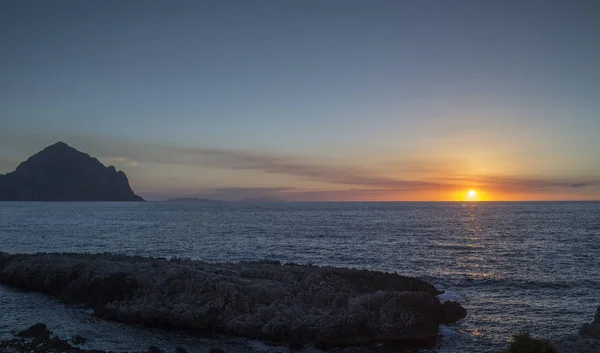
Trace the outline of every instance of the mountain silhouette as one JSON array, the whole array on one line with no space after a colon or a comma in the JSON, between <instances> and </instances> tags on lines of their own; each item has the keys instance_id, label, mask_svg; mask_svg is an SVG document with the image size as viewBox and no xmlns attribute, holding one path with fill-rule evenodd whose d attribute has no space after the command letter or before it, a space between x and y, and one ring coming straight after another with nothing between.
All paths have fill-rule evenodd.
<instances>
[{"instance_id":1,"label":"mountain silhouette","mask_svg":"<svg viewBox=\"0 0 600 353\"><path fill-rule=\"evenodd\" d=\"M106 167L101 162L85 153L79 151L62 142L58 142L40 151L23 162L12 172L0 176L0 200L7 201L143 201L142 197L136 196L130 187L127 177L122 171L118 171L112 166Z\"/></svg>"}]
</instances>

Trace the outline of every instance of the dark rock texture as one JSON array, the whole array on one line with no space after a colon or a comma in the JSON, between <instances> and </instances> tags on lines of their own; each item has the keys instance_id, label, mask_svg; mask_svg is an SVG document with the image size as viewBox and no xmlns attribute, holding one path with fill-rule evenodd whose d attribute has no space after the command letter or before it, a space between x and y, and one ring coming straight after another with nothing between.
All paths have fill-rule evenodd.
<instances>
[{"instance_id":1,"label":"dark rock texture","mask_svg":"<svg viewBox=\"0 0 600 353\"><path fill-rule=\"evenodd\" d=\"M52 332L47 329L46 325L42 323L38 323L23 331L15 335L16 339L0 341L0 352L23 353L115 353L113 352L107 352L100 350L90 350L72 346L68 341L64 340L57 336L52 336ZM147 350L139 353L161 353L162 351L156 347L152 346ZM85 338L79 336L79 341L85 342ZM176 353L181 353L179 348Z\"/></svg>"},{"instance_id":2,"label":"dark rock texture","mask_svg":"<svg viewBox=\"0 0 600 353\"><path fill-rule=\"evenodd\" d=\"M580 330L580 336L584 338L599 339L600 339L600 306L596 309L596 313L593 321L590 323L583 324L583 325Z\"/></svg>"},{"instance_id":3,"label":"dark rock texture","mask_svg":"<svg viewBox=\"0 0 600 353\"><path fill-rule=\"evenodd\" d=\"M41 254L12 254L0 270L0 282L24 289L43 292L73 303L84 303L100 316L123 322L189 330L193 332L220 332L240 336L296 344L310 343L322 346L340 346L369 344L377 342L398 343L435 342L440 324L445 323L443 306L436 296L441 293L433 286L419 279L388 273L361 270L288 264L284 265L270 261L214 264L200 261L155 259L104 254Z\"/></svg>"},{"instance_id":4,"label":"dark rock texture","mask_svg":"<svg viewBox=\"0 0 600 353\"><path fill-rule=\"evenodd\" d=\"M593 321L589 323L585 323L580 329L579 334L572 334L553 341L553 343L559 353L600 353L600 306L596 309L596 313Z\"/></svg>"},{"instance_id":5,"label":"dark rock texture","mask_svg":"<svg viewBox=\"0 0 600 353\"><path fill-rule=\"evenodd\" d=\"M113 166L105 167L101 162L85 153L79 151L62 142L58 142L32 156L22 163L12 172L0 177L0 200L7 201L144 201L139 196L135 195L131 189L126 175L121 171L117 171Z\"/></svg>"},{"instance_id":6,"label":"dark rock texture","mask_svg":"<svg viewBox=\"0 0 600 353\"><path fill-rule=\"evenodd\" d=\"M21 331L16 334L17 337L30 338L49 339L51 333L48 329L46 325L42 323L37 323L25 330Z\"/></svg>"},{"instance_id":7,"label":"dark rock texture","mask_svg":"<svg viewBox=\"0 0 600 353\"><path fill-rule=\"evenodd\" d=\"M447 301L442 304L443 318L443 323L451 323L456 322L462 319L467 316L467 312L458 302L452 301Z\"/></svg>"},{"instance_id":8,"label":"dark rock texture","mask_svg":"<svg viewBox=\"0 0 600 353\"><path fill-rule=\"evenodd\" d=\"M522 333L513 335L513 340L511 344L508 349L503 353L558 353L555 346L551 342L547 340L534 338L527 333Z\"/></svg>"}]
</instances>

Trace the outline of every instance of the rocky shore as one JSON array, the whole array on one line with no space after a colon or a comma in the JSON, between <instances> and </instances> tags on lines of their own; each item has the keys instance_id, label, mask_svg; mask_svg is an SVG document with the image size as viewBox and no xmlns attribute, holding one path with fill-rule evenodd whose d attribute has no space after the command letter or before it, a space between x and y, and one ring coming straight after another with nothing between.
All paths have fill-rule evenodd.
<instances>
[{"instance_id":1,"label":"rocky shore","mask_svg":"<svg viewBox=\"0 0 600 353\"><path fill-rule=\"evenodd\" d=\"M93 350L83 349L77 346L86 343L86 338L77 335L69 340L64 340L59 337L52 334L44 323L38 323L25 330L15 334L13 340L0 341L0 351L8 353L103 353L115 353L98 350ZM163 353L158 347L151 346L146 350L137 353ZM225 353L219 348L212 348L207 353ZM188 353L184 348L177 347L174 353Z\"/></svg>"},{"instance_id":2,"label":"rocky shore","mask_svg":"<svg viewBox=\"0 0 600 353\"><path fill-rule=\"evenodd\" d=\"M508 349L504 353L600 353L600 305L597 309L593 322L583 324L578 334L574 334L554 340L538 339L530 336L529 333L520 333L513 336L512 341Z\"/></svg>"},{"instance_id":3,"label":"rocky shore","mask_svg":"<svg viewBox=\"0 0 600 353\"><path fill-rule=\"evenodd\" d=\"M583 324L578 334L575 334L553 341L553 343L559 353L600 353L600 306L598 306L594 318L592 322Z\"/></svg>"},{"instance_id":4,"label":"rocky shore","mask_svg":"<svg viewBox=\"0 0 600 353\"><path fill-rule=\"evenodd\" d=\"M170 260L107 254L12 254L0 253L0 283L27 290L45 293L70 303L83 305L92 309L96 315L121 322L168 328L182 329L199 334L215 332L288 344L296 348L308 343L320 347L349 346L366 346L376 343L385 343L397 345L427 345L435 342L441 324L457 321L466 316L466 311L456 302L441 303L437 297L441 292L432 285L419 279L383 272L271 262L212 263L175 259Z\"/></svg>"}]
</instances>

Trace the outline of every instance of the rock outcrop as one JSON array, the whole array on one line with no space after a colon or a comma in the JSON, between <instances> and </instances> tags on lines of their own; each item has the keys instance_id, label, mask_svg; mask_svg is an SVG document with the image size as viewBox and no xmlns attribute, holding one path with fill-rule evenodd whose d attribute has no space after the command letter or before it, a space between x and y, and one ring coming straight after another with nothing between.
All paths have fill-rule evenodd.
<instances>
[{"instance_id":1,"label":"rock outcrop","mask_svg":"<svg viewBox=\"0 0 600 353\"><path fill-rule=\"evenodd\" d=\"M138 196L131 190L127 176L121 171L117 171L113 166L105 167L101 162L85 153L79 151L62 142L58 142L32 156L22 163L12 172L0 177L0 200L5 201L144 201Z\"/></svg>"},{"instance_id":2,"label":"rock outcrop","mask_svg":"<svg viewBox=\"0 0 600 353\"><path fill-rule=\"evenodd\" d=\"M14 335L15 339L0 341L0 352L29 353L112 353L99 350L92 350L84 349L75 346L85 342L85 338L75 335L80 338L77 340L72 339L70 342L52 334L52 332L42 323L37 323L29 328ZM162 351L156 347L151 346L145 351L139 353L162 353ZM181 353L178 349L176 353Z\"/></svg>"},{"instance_id":3,"label":"rock outcrop","mask_svg":"<svg viewBox=\"0 0 600 353\"><path fill-rule=\"evenodd\" d=\"M467 316L467 312L458 302L452 301L447 301L442 304L443 322L446 323L451 323L456 322L462 319Z\"/></svg>"},{"instance_id":4,"label":"rock outcrop","mask_svg":"<svg viewBox=\"0 0 600 353\"><path fill-rule=\"evenodd\" d=\"M436 296L442 293L433 286L419 279L389 273L351 269L289 264L284 265L270 261L214 264L200 261L156 259L105 254L39 254L10 254L0 266L0 282L12 286L46 293L73 303L83 303L94 310L97 315L122 322L183 329L195 332L218 332L297 345L307 343L323 346L363 345L378 342L400 343L431 343L435 341L440 324L448 321L449 316ZM452 304L451 313L458 319L458 304Z\"/></svg>"},{"instance_id":5,"label":"rock outcrop","mask_svg":"<svg viewBox=\"0 0 600 353\"><path fill-rule=\"evenodd\" d=\"M554 341L553 342L559 353L600 353L600 305L596 311L594 319L591 323L585 323L580 329L579 334L573 334Z\"/></svg>"},{"instance_id":6,"label":"rock outcrop","mask_svg":"<svg viewBox=\"0 0 600 353\"><path fill-rule=\"evenodd\" d=\"M596 309L596 313L594 319L591 323L586 323L581 327L580 332L579 331L581 337L586 338L596 339L600 339L600 306Z\"/></svg>"}]
</instances>

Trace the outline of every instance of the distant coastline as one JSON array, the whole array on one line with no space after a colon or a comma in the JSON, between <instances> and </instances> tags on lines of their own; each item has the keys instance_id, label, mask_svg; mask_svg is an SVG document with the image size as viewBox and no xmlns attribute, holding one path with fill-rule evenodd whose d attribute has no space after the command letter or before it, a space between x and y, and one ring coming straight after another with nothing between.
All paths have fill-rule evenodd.
<instances>
[{"instance_id":1,"label":"distant coastline","mask_svg":"<svg viewBox=\"0 0 600 353\"><path fill-rule=\"evenodd\" d=\"M250 198L239 200L230 201L226 200L221 200L205 198L191 197L179 197L177 198L172 198L157 202L161 202L182 203L207 203L211 204L234 203L282 203L287 201L283 199L275 197L264 197Z\"/></svg>"},{"instance_id":2,"label":"distant coastline","mask_svg":"<svg viewBox=\"0 0 600 353\"><path fill-rule=\"evenodd\" d=\"M181 197L179 198L171 198L166 200L160 201L158 202L163 202L182 203L224 203L228 201L226 201L213 199L202 198L192 197Z\"/></svg>"}]
</instances>

